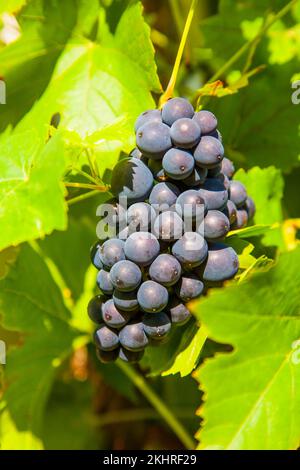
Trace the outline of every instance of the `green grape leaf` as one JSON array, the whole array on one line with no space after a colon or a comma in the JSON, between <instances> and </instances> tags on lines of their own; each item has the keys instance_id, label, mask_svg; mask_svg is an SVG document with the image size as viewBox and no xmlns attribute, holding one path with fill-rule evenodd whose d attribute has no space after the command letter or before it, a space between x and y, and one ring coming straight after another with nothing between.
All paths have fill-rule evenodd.
<instances>
[{"instance_id":1,"label":"green grape leaf","mask_svg":"<svg viewBox=\"0 0 300 470\"><path fill-rule=\"evenodd\" d=\"M56 229L62 230L66 228L66 205L64 199L65 192L61 180L65 169L66 159L63 141L59 133L44 146L42 146L34 131L29 131L22 133L14 132L11 136L7 136L0 141L0 195L1 201L0 222L5 228L0 235L0 249L45 235Z\"/></svg>"},{"instance_id":2,"label":"green grape leaf","mask_svg":"<svg viewBox=\"0 0 300 470\"><path fill-rule=\"evenodd\" d=\"M27 0L0 0L0 14L5 13L3 12L10 13L14 13L21 9L27 2Z\"/></svg>"},{"instance_id":3,"label":"green grape leaf","mask_svg":"<svg viewBox=\"0 0 300 470\"><path fill-rule=\"evenodd\" d=\"M255 225L246 227L242 229L234 230L230 231L227 236L228 239L233 236L237 236L239 238L246 238L260 236L269 233L267 232L273 228L269 225L263 224L257 224Z\"/></svg>"},{"instance_id":4,"label":"green grape leaf","mask_svg":"<svg viewBox=\"0 0 300 470\"><path fill-rule=\"evenodd\" d=\"M233 345L233 352L225 354L206 360L195 373L195 377L199 381L204 392L204 404L200 409L203 425L197 436L200 441L200 448L209 449L235 449L250 450L295 449L299 446L300 436L300 416L298 412L300 405L300 278L299 270L300 249L281 255L276 263L271 269L252 275L239 284L232 284L225 289L214 289L207 298L193 303L191 309L207 330L209 338L217 342Z\"/></svg>"},{"instance_id":5,"label":"green grape leaf","mask_svg":"<svg viewBox=\"0 0 300 470\"><path fill-rule=\"evenodd\" d=\"M19 431L16 426L9 413L7 409L4 409L0 415L0 446L1 450L43 450L43 444L41 440L35 436L32 432L28 431Z\"/></svg>"},{"instance_id":6,"label":"green grape leaf","mask_svg":"<svg viewBox=\"0 0 300 470\"><path fill-rule=\"evenodd\" d=\"M0 252L0 280L4 278L7 274L9 270L16 260L16 259L18 255L19 251L18 247L8 247Z\"/></svg>"},{"instance_id":7,"label":"green grape leaf","mask_svg":"<svg viewBox=\"0 0 300 470\"><path fill-rule=\"evenodd\" d=\"M38 437L44 408L58 366L72 351L72 344L78 333L69 326L70 314L64 304L61 294L50 273L45 263L35 251L28 246L24 244L14 266L4 280L0 281L0 302L1 322L7 330L21 332L25 344L12 348L8 348L7 364L5 368L5 388L4 399L10 415L19 431L31 431Z\"/></svg>"},{"instance_id":8,"label":"green grape leaf","mask_svg":"<svg viewBox=\"0 0 300 470\"><path fill-rule=\"evenodd\" d=\"M280 224L283 220L281 203L283 195L283 190L284 182L280 171L274 167L270 167L263 169L255 167L246 172L242 169L236 172L234 179L241 181L246 186L248 194L252 197L255 202L256 208L254 219L255 224L278 224L278 227L268 231L263 238L263 243L267 245L275 245L284 248L284 244ZM246 236L252 236L251 231L252 227L250 227L245 229Z\"/></svg>"}]
</instances>

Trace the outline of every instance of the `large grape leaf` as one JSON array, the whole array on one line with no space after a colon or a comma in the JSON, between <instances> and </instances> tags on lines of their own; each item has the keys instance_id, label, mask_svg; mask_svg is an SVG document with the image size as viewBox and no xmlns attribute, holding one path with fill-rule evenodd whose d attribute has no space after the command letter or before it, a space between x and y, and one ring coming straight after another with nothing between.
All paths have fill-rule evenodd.
<instances>
[{"instance_id":1,"label":"large grape leaf","mask_svg":"<svg viewBox=\"0 0 300 470\"><path fill-rule=\"evenodd\" d=\"M232 345L234 349L232 353L219 355L204 362L197 371L195 375L204 393L204 404L199 411L203 420L203 426L197 436L200 441L200 448L211 449L295 449L299 446L300 436L300 417L299 413L300 401L300 276L299 271L300 249L281 255L276 265L266 272L257 273L238 285L231 285L225 289L212 291L207 299L192 304L192 309L197 317L208 330L208 336L215 341Z\"/></svg>"},{"instance_id":2,"label":"large grape leaf","mask_svg":"<svg viewBox=\"0 0 300 470\"><path fill-rule=\"evenodd\" d=\"M55 229L66 229L66 205L64 199L65 192L61 180L65 169L66 161L65 149L62 138L59 134L54 137L44 146L38 138L35 131L29 131L13 134L13 138L9 135L0 141L0 196L1 200L0 223L5 229L0 232L0 249L45 235Z\"/></svg>"},{"instance_id":3,"label":"large grape leaf","mask_svg":"<svg viewBox=\"0 0 300 470\"><path fill-rule=\"evenodd\" d=\"M6 329L21 332L24 342L22 346L9 349L5 374L6 390L4 396L6 406L19 431L32 431L35 435L39 433L44 406L57 368L61 363L72 351L72 344L78 333L69 326L70 315L64 304L60 291L54 282L45 263L35 251L28 246L24 245L14 266L4 280L0 281L0 302L1 322Z\"/></svg>"}]
</instances>

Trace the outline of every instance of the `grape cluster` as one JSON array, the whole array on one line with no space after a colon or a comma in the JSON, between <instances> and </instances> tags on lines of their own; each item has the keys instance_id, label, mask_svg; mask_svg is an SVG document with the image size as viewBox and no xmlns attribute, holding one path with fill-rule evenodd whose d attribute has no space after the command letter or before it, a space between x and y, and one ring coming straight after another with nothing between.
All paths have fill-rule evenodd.
<instances>
[{"instance_id":1,"label":"grape cluster","mask_svg":"<svg viewBox=\"0 0 300 470\"><path fill-rule=\"evenodd\" d=\"M255 213L254 201L247 195L244 184L232 179L235 170L231 161L225 157L221 134L217 128L217 118L208 110L196 112L188 101L182 98L173 98L166 103L161 110L149 110L140 115L135 123L136 147L127 158L119 161L112 173L111 190L116 198L127 197L127 208L123 207L117 199L113 201L113 221L117 226L116 237L97 242L91 251L92 264L98 269L97 284L101 293L92 299L88 306L88 315L98 326L94 336L98 357L102 362L110 362L118 358L131 362L139 361L147 345L158 345L164 342L172 328L185 324L192 317L186 303L206 293L208 287L221 285L224 281L234 277L239 267L238 257L233 248L222 243L229 230L243 228Z\"/></svg>"}]
</instances>

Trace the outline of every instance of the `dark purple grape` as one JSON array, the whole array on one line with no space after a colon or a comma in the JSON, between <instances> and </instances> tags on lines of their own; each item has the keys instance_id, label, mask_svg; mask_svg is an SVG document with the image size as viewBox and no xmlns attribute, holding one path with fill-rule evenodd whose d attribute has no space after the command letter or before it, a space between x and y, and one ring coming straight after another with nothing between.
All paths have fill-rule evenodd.
<instances>
[{"instance_id":1,"label":"dark purple grape","mask_svg":"<svg viewBox=\"0 0 300 470\"><path fill-rule=\"evenodd\" d=\"M149 274L152 280L157 282L167 287L171 286L176 283L179 279L181 275L181 266L177 259L173 256L168 254L160 254L152 263L149 269Z\"/></svg>"},{"instance_id":2,"label":"dark purple grape","mask_svg":"<svg viewBox=\"0 0 300 470\"><path fill-rule=\"evenodd\" d=\"M127 260L117 262L111 269L110 274L110 279L113 287L117 288L118 290L127 292L136 289L139 285L142 279L142 274L140 268L136 264L131 261Z\"/></svg>"},{"instance_id":3,"label":"dark purple grape","mask_svg":"<svg viewBox=\"0 0 300 470\"><path fill-rule=\"evenodd\" d=\"M131 316L129 312L119 310L115 305L113 299L109 299L103 304L102 309L102 318L106 325L112 328L118 329L122 328L125 324L127 324Z\"/></svg>"},{"instance_id":4,"label":"dark purple grape","mask_svg":"<svg viewBox=\"0 0 300 470\"><path fill-rule=\"evenodd\" d=\"M246 190L244 186L241 182L234 180L230 182L229 198L235 204L237 208L239 208L245 204L247 198L247 194Z\"/></svg>"},{"instance_id":5,"label":"dark purple grape","mask_svg":"<svg viewBox=\"0 0 300 470\"><path fill-rule=\"evenodd\" d=\"M90 255L92 264L99 270L103 268L103 264L100 258L99 251L100 245L101 247L101 242L99 241L97 241L92 247L90 251Z\"/></svg>"},{"instance_id":6,"label":"dark purple grape","mask_svg":"<svg viewBox=\"0 0 300 470\"><path fill-rule=\"evenodd\" d=\"M206 204L208 210L222 210L226 205L228 198L228 192L225 187L223 183L217 178L208 178L204 183L199 189L199 193L201 197L205 200Z\"/></svg>"},{"instance_id":7,"label":"dark purple grape","mask_svg":"<svg viewBox=\"0 0 300 470\"><path fill-rule=\"evenodd\" d=\"M137 296L138 301L139 305L145 312L149 312L153 313L162 311L166 306L168 302L168 292L166 288L158 283L151 280L152 281L146 281L142 283L138 291Z\"/></svg>"},{"instance_id":8,"label":"dark purple grape","mask_svg":"<svg viewBox=\"0 0 300 470\"><path fill-rule=\"evenodd\" d=\"M235 222L232 225L232 229L234 229L234 230L243 228L247 225L248 221L248 214L246 210L241 208L242 209L237 209L236 218Z\"/></svg>"},{"instance_id":9,"label":"dark purple grape","mask_svg":"<svg viewBox=\"0 0 300 470\"><path fill-rule=\"evenodd\" d=\"M255 204L252 198L251 197L247 197L245 204L245 208L248 214L248 216L249 220L253 218L255 214L256 208L255 209Z\"/></svg>"},{"instance_id":10,"label":"dark purple grape","mask_svg":"<svg viewBox=\"0 0 300 470\"><path fill-rule=\"evenodd\" d=\"M194 170L191 175L186 178L182 181L186 186L191 187L196 187L202 184L205 180L208 174L208 170L205 168L196 167L198 168L194 168Z\"/></svg>"},{"instance_id":11,"label":"dark purple grape","mask_svg":"<svg viewBox=\"0 0 300 470\"><path fill-rule=\"evenodd\" d=\"M214 114L207 110L202 110L200 111L195 113L193 119L197 124L200 127L202 134L209 134L215 131L217 127L218 123L217 119Z\"/></svg>"},{"instance_id":12,"label":"dark purple grape","mask_svg":"<svg viewBox=\"0 0 300 470\"><path fill-rule=\"evenodd\" d=\"M111 192L116 196L122 198L127 198L128 205L135 202L144 201L150 194L154 182L152 173L146 165L140 160L136 158L122 159L113 169L111 183Z\"/></svg>"},{"instance_id":13,"label":"dark purple grape","mask_svg":"<svg viewBox=\"0 0 300 470\"><path fill-rule=\"evenodd\" d=\"M217 165L222 161L224 154L224 149L222 144L219 140L214 137L210 136L202 136L201 139L194 152L194 157L197 165L201 167L212 168Z\"/></svg>"},{"instance_id":14,"label":"dark purple grape","mask_svg":"<svg viewBox=\"0 0 300 470\"><path fill-rule=\"evenodd\" d=\"M206 211L206 206L205 201L200 195L198 190L191 189L181 193L177 200L175 208L179 215L186 221L192 218L192 219L203 220L204 215Z\"/></svg>"},{"instance_id":15,"label":"dark purple grape","mask_svg":"<svg viewBox=\"0 0 300 470\"><path fill-rule=\"evenodd\" d=\"M208 240L216 240L222 238L226 236L230 229L230 224L229 220L224 213L217 210L210 210L207 214L204 219L204 237Z\"/></svg>"},{"instance_id":16,"label":"dark purple grape","mask_svg":"<svg viewBox=\"0 0 300 470\"><path fill-rule=\"evenodd\" d=\"M231 179L235 171L235 168L232 162L232 161L225 157L224 157L222 161L222 166L221 170L223 174L224 174L230 179Z\"/></svg>"},{"instance_id":17,"label":"dark purple grape","mask_svg":"<svg viewBox=\"0 0 300 470\"><path fill-rule=\"evenodd\" d=\"M120 291L116 289L115 290L113 294L113 299L115 306L119 309L127 312L127 311L131 312L135 312L138 310L137 291L127 292Z\"/></svg>"},{"instance_id":18,"label":"dark purple grape","mask_svg":"<svg viewBox=\"0 0 300 470\"><path fill-rule=\"evenodd\" d=\"M209 244L208 255L206 262L201 266L202 274L202 280L209 282L217 282L224 281L230 279L235 276L238 270L239 266L238 256L232 247L219 243Z\"/></svg>"},{"instance_id":19,"label":"dark purple grape","mask_svg":"<svg viewBox=\"0 0 300 470\"><path fill-rule=\"evenodd\" d=\"M144 350L136 351L130 351L127 349L121 347L119 353L119 359L123 360L123 361L131 363L135 363L139 362L142 358L144 354Z\"/></svg>"},{"instance_id":20,"label":"dark purple grape","mask_svg":"<svg viewBox=\"0 0 300 470\"><path fill-rule=\"evenodd\" d=\"M156 237L162 240L169 241L179 239L183 235L184 231L184 225L183 221L179 215L175 212L169 211L165 211L160 214L156 219L154 223L153 230Z\"/></svg>"},{"instance_id":21,"label":"dark purple grape","mask_svg":"<svg viewBox=\"0 0 300 470\"><path fill-rule=\"evenodd\" d=\"M147 231L149 227L150 227L156 216L156 212L151 205L144 202L140 202L134 204L130 206L127 212L127 222L130 227L136 231Z\"/></svg>"},{"instance_id":22,"label":"dark purple grape","mask_svg":"<svg viewBox=\"0 0 300 470\"><path fill-rule=\"evenodd\" d=\"M167 150L171 148L172 144L170 134L170 128L166 125L162 123L150 121L139 128L136 135L136 140L137 146L144 155L150 158L155 159L161 159Z\"/></svg>"},{"instance_id":23,"label":"dark purple grape","mask_svg":"<svg viewBox=\"0 0 300 470\"><path fill-rule=\"evenodd\" d=\"M159 243L157 239L152 233L146 232L135 232L129 236L125 243L124 251L127 258L140 266L146 266L152 263L152 262L156 257L159 253L160 249Z\"/></svg>"},{"instance_id":24,"label":"dark purple grape","mask_svg":"<svg viewBox=\"0 0 300 470\"><path fill-rule=\"evenodd\" d=\"M100 349L104 351L110 351L117 348L119 345L119 340L118 333L109 327L105 325L104 325L95 331L94 335L94 339L96 346Z\"/></svg>"},{"instance_id":25,"label":"dark purple grape","mask_svg":"<svg viewBox=\"0 0 300 470\"><path fill-rule=\"evenodd\" d=\"M110 278L110 273L106 271L103 269L102 269L98 272L97 277L97 281L96 281L99 288L103 293L108 295L113 293L113 291L114 287Z\"/></svg>"},{"instance_id":26,"label":"dark purple grape","mask_svg":"<svg viewBox=\"0 0 300 470\"><path fill-rule=\"evenodd\" d=\"M231 225L236 221L237 215L237 209L234 203L230 200L228 200L226 205L222 212L226 215L227 219L228 218Z\"/></svg>"},{"instance_id":27,"label":"dark purple grape","mask_svg":"<svg viewBox=\"0 0 300 470\"><path fill-rule=\"evenodd\" d=\"M89 318L90 318L92 322L98 324L102 323L102 308L103 304L107 301L107 297L101 294L92 298L89 302L87 309Z\"/></svg>"},{"instance_id":28,"label":"dark purple grape","mask_svg":"<svg viewBox=\"0 0 300 470\"><path fill-rule=\"evenodd\" d=\"M117 348L111 351L104 351L98 348L96 348L96 354L99 361L105 364L113 362L118 358L119 354L119 348Z\"/></svg>"},{"instance_id":29,"label":"dark purple grape","mask_svg":"<svg viewBox=\"0 0 300 470\"><path fill-rule=\"evenodd\" d=\"M162 118L163 122L170 126L177 120L183 118L192 118L194 114L194 110L192 105L188 101L183 98L172 98L163 105L162 112Z\"/></svg>"},{"instance_id":30,"label":"dark purple grape","mask_svg":"<svg viewBox=\"0 0 300 470\"><path fill-rule=\"evenodd\" d=\"M204 287L203 282L195 276L191 275L183 275L176 286L175 285L175 290L176 294L183 302L187 302L193 299L198 297L202 294Z\"/></svg>"},{"instance_id":31,"label":"dark purple grape","mask_svg":"<svg viewBox=\"0 0 300 470\"><path fill-rule=\"evenodd\" d=\"M187 151L181 150L176 148L172 148L165 153L162 161L162 165L165 172L168 176L175 180L182 180L186 178L191 175L194 169L195 162L193 156Z\"/></svg>"},{"instance_id":32,"label":"dark purple grape","mask_svg":"<svg viewBox=\"0 0 300 470\"><path fill-rule=\"evenodd\" d=\"M200 139L201 133L200 127L198 126L196 122L189 118L182 118L177 120L172 124L170 132L171 138L175 146L183 148L187 148L187 149L195 147L198 143Z\"/></svg>"},{"instance_id":33,"label":"dark purple grape","mask_svg":"<svg viewBox=\"0 0 300 470\"><path fill-rule=\"evenodd\" d=\"M171 329L171 323L169 318L167 314L163 312L152 314L154 313L147 313L143 316L142 320L144 329L146 335L152 339L158 340L165 337L169 333Z\"/></svg>"},{"instance_id":34,"label":"dark purple grape","mask_svg":"<svg viewBox=\"0 0 300 470\"><path fill-rule=\"evenodd\" d=\"M162 182L154 186L150 194L149 199L149 203L154 207L157 212L161 206L165 210L173 206L176 202L177 198L181 191L173 184L168 182L164 183Z\"/></svg>"},{"instance_id":35,"label":"dark purple grape","mask_svg":"<svg viewBox=\"0 0 300 470\"><path fill-rule=\"evenodd\" d=\"M124 241L119 239L109 239L102 244L99 251L101 261L106 268L110 268L117 262L125 259L124 247L125 245Z\"/></svg>"},{"instance_id":36,"label":"dark purple grape","mask_svg":"<svg viewBox=\"0 0 300 470\"><path fill-rule=\"evenodd\" d=\"M172 248L172 253L178 260L183 265L188 268L192 268L197 266L201 264L205 259L207 255L207 244L204 238L199 234L195 232L186 232L183 237L175 242Z\"/></svg>"},{"instance_id":37,"label":"dark purple grape","mask_svg":"<svg viewBox=\"0 0 300 470\"><path fill-rule=\"evenodd\" d=\"M171 319L172 325L182 325L186 323L191 318L191 314L187 307L181 302L177 299L173 299L173 300L170 307L169 308L169 312Z\"/></svg>"},{"instance_id":38,"label":"dark purple grape","mask_svg":"<svg viewBox=\"0 0 300 470\"><path fill-rule=\"evenodd\" d=\"M142 322L136 321L137 322L132 322L128 324L121 330L119 334L119 338L121 345L126 349L130 351L140 351L144 349L148 344L148 340L146 335L144 331L143 324Z\"/></svg>"},{"instance_id":39,"label":"dark purple grape","mask_svg":"<svg viewBox=\"0 0 300 470\"><path fill-rule=\"evenodd\" d=\"M137 132L140 127L149 122L154 122L161 123L162 121L161 111L157 109L152 109L154 110L148 110L140 114L136 120L134 126L135 132Z\"/></svg>"}]
</instances>

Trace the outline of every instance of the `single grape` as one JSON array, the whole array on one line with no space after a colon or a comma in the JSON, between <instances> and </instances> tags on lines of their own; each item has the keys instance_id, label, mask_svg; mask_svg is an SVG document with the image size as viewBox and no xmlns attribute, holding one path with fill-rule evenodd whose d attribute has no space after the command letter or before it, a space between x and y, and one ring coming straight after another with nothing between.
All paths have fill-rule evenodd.
<instances>
[{"instance_id":1,"label":"single grape","mask_svg":"<svg viewBox=\"0 0 300 470\"><path fill-rule=\"evenodd\" d=\"M198 297L202 294L204 287L203 282L194 275L183 275L175 287L176 294L182 301L187 302L193 299Z\"/></svg>"},{"instance_id":2,"label":"single grape","mask_svg":"<svg viewBox=\"0 0 300 470\"><path fill-rule=\"evenodd\" d=\"M104 351L110 351L117 348L119 345L119 339L118 334L116 331L105 325L101 325L100 328L95 331L94 335L94 339L96 346L100 349Z\"/></svg>"},{"instance_id":3,"label":"single grape","mask_svg":"<svg viewBox=\"0 0 300 470\"><path fill-rule=\"evenodd\" d=\"M203 183L204 183L205 180L208 174L208 170L206 168L202 168L198 167L199 168L194 168L194 170L191 175L186 178L182 181L186 186L191 187L196 187Z\"/></svg>"},{"instance_id":4,"label":"single grape","mask_svg":"<svg viewBox=\"0 0 300 470\"><path fill-rule=\"evenodd\" d=\"M113 362L118 358L119 354L119 348L117 348L111 351L104 351L98 348L96 348L96 354L99 361L105 364Z\"/></svg>"},{"instance_id":5,"label":"single grape","mask_svg":"<svg viewBox=\"0 0 300 470\"><path fill-rule=\"evenodd\" d=\"M237 209L236 218L235 222L231 225L234 230L243 228L247 225L248 221L248 214L246 210L241 208L242 209Z\"/></svg>"},{"instance_id":6,"label":"single grape","mask_svg":"<svg viewBox=\"0 0 300 470\"><path fill-rule=\"evenodd\" d=\"M103 293L108 295L113 293L114 286L113 285L110 277L110 273L106 271L103 269L102 269L98 272L97 277L97 281L96 281L99 288Z\"/></svg>"},{"instance_id":7,"label":"single grape","mask_svg":"<svg viewBox=\"0 0 300 470\"><path fill-rule=\"evenodd\" d=\"M177 259L173 256L169 254L160 254L152 263L149 269L149 274L152 280L157 282L167 287L171 286L176 283L179 279L181 275L181 266Z\"/></svg>"},{"instance_id":8,"label":"single grape","mask_svg":"<svg viewBox=\"0 0 300 470\"><path fill-rule=\"evenodd\" d=\"M228 192L225 187L223 183L217 178L207 178L205 182L201 186L199 189L199 193L201 197L205 200L206 204L208 210L222 210L226 205L228 198Z\"/></svg>"},{"instance_id":9,"label":"single grape","mask_svg":"<svg viewBox=\"0 0 300 470\"><path fill-rule=\"evenodd\" d=\"M118 309L128 312L126 311L132 312L136 312L138 309L137 293L136 291L128 292L118 291L120 290L115 289L113 295L113 300L115 305Z\"/></svg>"},{"instance_id":10,"label":"single grape","mask_svg":"<svg viewBox=\"0 0 300 470\"><path fill-rule=\"evenodd\" d=\"M221 170L224 175L225 175L230 179L231 179L235 171L235 168L232 162L232 161L225 157L224 157L222 161L222 166Z\"/></svg>"},{"instance_id":11,"label":"single grape","mask_svg":"<svg viewBox=\"0 0 300 470\"><path fill-rule=\"evenodd\" d=\"M196 122L189 118L180 118L173 123L171 127L170 133L172 141L174 145L179 147L189 149L195 147L198 143L200 139L201 135L201 131L199 127Z\"/></svg>"},{"instance_id":12,"label":"single grape","mask_svg":"<svg viewBox=\"0 0 300 470\"><path fill-rule=\"evenodd\" d=\"M198 190L191 189L181 193L177 200L175 208L178 214L186 221L190 219L203 220L204 215L206 211L206 206L205 201L200 195Z\"/></svg>"},{"instance_id":13,"label":"single grape","mask_svg":"<svg viewBox=\"0 0 300 470\"><path fill-rule=\"evenodd\" d=\"M90 255L92 264L99 270L103 268L103 264L100 258L99 249L101 245L101 241L97 241L92 247L90 251Z\"/></svg>"},{"instance_id":14,"label":"single grape","mask_svg":"<svg viewBox=\"0 0 300 470\"><path fill-rule=\"evenodd\" d=\"M157 239L152 233L146 232L135 232L129 236L125 243L124 251L125 251L126 258L132 261L140 266L146 266L152 263L152 262L156 257L159 253L160 249L159 243Z\"/></svg>"},{"instance_id":15,"label":"single grape","mask_svg":"<svg viewBox=\"0 0 300 470\"><path fill-rule=\"evenodd\" d=\"M159 160L148 159L148 166L152 173L154 178L158 181L164 181L168 180L169 177L166 175L164 170L162 167L161 161Z\"/></svg>"},{"instance_id":16,"label":"single grape","mask_svg":"<svg viewBox=\"0 0 300 470\"><path fill-rule=\"evenodd\" d=\"M255 204L252 198L251 197L247 197L245 204L245 208L248 214L248 216L249 220L253 218L255 214L256 208L255 209Z\"/></svg>"},{"instance_id":17,"label":"single grape","mask_svg":"<svg viewBox=\"0 0 300 470\"><path fill-rule=\"evenodd\" d=\"M148 110L144 112L139 115L135 122L134 127L135 132L137 132L140 127L149 122L154 122L161 123L162 121L161 111L157 109L151 109L153 110Z\"/></svg>"},{"instance_id":18,"label":"single grape","mask_svg":"<svg viewBox=\"0 0 300 470\"><path fill-rule=\"evenodd\" d=\"M197 124L200 127L202 134L209 134L215 131L217 127L218 123L216 116L214 114L207 110L202 110L200 111L195 113L193 119Z\"/></svg>"},{"instance_id":19,"label":"single grape","mask_svg":"<svg viewBox=\"0 0 300 470\"><path fill-rule=\"evenodd\" d=\"M103 304L107 301L107 297L101 294L92 298L89 302L87 309L89 318L90 318L92 322L98 324L102 323L102 308Z\"/></svg>"},{"instance_id":20,"label":"single grape","mask_svg":"<svg viewBox=\"0 0 300 470\"><path fill-rule=\"evenodd\" d=\"M157 122L150 121L139 128L137 132L136 139L137 146L144 155L150 158L155 159L161 159L166 151L172 147L172 144L170 134L170 128L165 124Z\"/></svg>"},{"instance_id":21,"label":"single grape","mask_svg":"<svg viewBox=\"0 0 300 470\"><path fill-rule=\"evenodd\" d=\"M230 200L228 200L226 205L222 212L226 215L227 219L228 218L231 225L236 221L237 215L237 209L234 203Z\"/></svg>"},{"instance_id":22,"label":"single grape","mask_svg":"<svg viewBox=\"0 0 300 470\"><path fill-rule=\"evenodd\" d=\"M118 329L122 328L125 324L127 324L130 318L131 318L131 314L128 312L119 310L115 305L113 299L109 299L103 304L102 309L102 318L106 325L112 328Z\"/></svg>"},{"instance_id":23,"label":"single grape","mask_svg":"<svg viewBox=\"0 0 300 470\"><path fill-rule=\"evenodd\" d=\"M121 260L125 259L124 247L125 245L124 241L119 239L109 239L104 242L99 251L101 260L104 266L108 268L112 267L115 263Z\"/></svg>"},{"instance_id":24,"label":"single grape","mask_svg":"<svg viewBox=\"0 0 300 470\"><path fill-rule=\"evenodd\" d=\"M131 291L137 288L140 283L142 278L142 274L140 268L136 264L131 261L127 260L122 260L113 265L110 272L110 279L113 287L114 287L121 291Z\"/></svg>"},{"instance_id":25,"label":"single grape","mask_svg":"<svg viewBox=\"0 0 300 470\"><path fill-rule=\"evenodd\" d=\"M166 306L168 302L168 293L167 289L163 286L151 280L146 282L142 283L138 291L137 296L138 302L141 308L146 312L159 312L163 310Z\"/></svg>"},{"instance_id":26,"label":"single grape","mask_svg":"<svg viewBox=\"0 0 300 470\"><path fill-rule=\"evenodd\" d=\"M201 139L194 152L194 157L197 165L201 167L211 168L217 165L222 161L224 154L224 149L222 144L219 140L214 137L210 136L203 136Z\"/></svg>"},{"instance_id":27,"label":"single grape","mask_svg":"<svg viewBox=\"0 0 300 470\"><path fill-rule=\"evenodd\" d=\"M172 325L182 325L188 322L188 321L191 317L191 314L187 307L181 302L177 299L173 299L173 300L170 307L169 308L169 312L171 319Z\"/></svg>"},{"instance_id":28,"label":"single grape","mask_svg":"<svg viewBox=\"0 0 300 470\"><path fill-rule=\"evenodd\" d=\"M234 180L230 182L229 198L235 204L237 208L239 208L245 204L247 198L247 194L246 190L244 186L241 182Z\"/></svg>"},{"instance_id":29,"label":"single grape","mask_svg":"<svg viewBox=\"0 0 300 470\"><path fill-rule=\"evenodd\" d=\"M158 212L160 207L167 207L169 208L176 203L177 198L180 193L180 191L174 184L170 183L165 183L161 182L154 186L150 194L149 198L149 202Z\"/></svg>"},{"instance_id":30,"label":"single grape","mask_svg":"<svg viewBox=\"0 0 300 470\"><path fill-rule=\"evenodd\" d=\"M192 105L188 101L183 98L172 98L163 105L162 112L162 118L163 122L170 126L177 120L181 118L192 118L194 114L194 110Z\"/></svg>"},{"instance_id":31,"label":"single grape","mask_svg":"<svg viewBox=\"0 0 300 470\"><path fill-rule=\"evenodd\" d=\"M172 253L178 260L181 263L188 268L192 268L197 266L201 264L205 259L207 255L207 244L204 238L199 234L195 232L186 232L181 239L175 242L172 248Z\"/></svg>"},{"instance_id":32,"label":"single grape","mask_svg":"<svg viewBox=\"0 0 300 470\"><path fill-rule=\"evenodd\" d=\"M226 236L230 229L230 224L229 220L224 213L217 210L210 210L207 214L204 219L204 237L208 240L214 240L222 238Z\"/></svg>"},{"instance_id":33,"label":"single grape","mask_svg":"<svg viewBox=\"0 0 300 470\"><path fill-rule=\"evenodd\" d=\"M144 202L140 202L132 205L128 208L127 215L127 222L129 226L137 231L147 231L149 227L150 227L156 216L156 212L150 204Z\"/></svg>"},{"instance_id":34,"label":"single grape","mask_svg":"<svg viewBox=\"0 0 300 470\"><path fill-rule=\"evenodd\" d=\"M164 170L167 175L175 180L181 180L191 175L194 169L195 162L193 156L189 152L175 148L172 148L166 152L164 156L162 161L162 165Z\"/></svg>"},{"instance_id":35,"label":"single grape","mask_svg":"<svg viewBox=\"0 0 300 470\"><path fill-rule=\"evenodd\" d=\"M202 273L202 277L203 281L212 282L218 282L227 280L232 278L237 273L239 266L238 256L232 247L219 243L209 244L207 261L201 266Z\"/></svg>"},{"instance_id":36,"label":"single grape","mask_svg":"<svg viewBox=\"0 0 300 470\"><path fill-rule=\"evenodd\" d=\"M143 323L138 321L133 321L128 324L121 330L119 334L119 338L121 345L126 349L133 352L142 350L148 345L148 340L143 327Z\"/></svg>"},{"instance_id":37,"label":"single grape","mask_svg":"<svg viewBox=\"0 0 300 470\"><path fill-rule=\"evenodd\" d=\"M124 159L117 163L112 172L111 185L111 192L116 196L121 198L126 197L129 205L135 202L144 201L150 194L154 182L152 173L146 165L140 160L136 158L131 158L129 159Z\"/></svg>"},{"instance_id":38,"label":"single grape","mask_svg":"<svg viewBox=\"0 0 300 470\"><path fill-rule=\"evenodd\" d=\"M144 354L144 350L136 351L130 351L127 349L121 347L119 353L118 357L122 360L126 362L132 363L136 363L140 361L142 358Z\"/></svg>"},{"instance_id":39,"label":"single grape","mask_svg":"<svg viewBox=\"0 0 300 470\"><path fill-rule=\"evenodd\" d=\"M145 333L149 338L157 340L163 338L170 332L171 328L171 323L169 318L167 314L163 312L152 314L154 313L147 313L143 316L142 320Z\"/></svg>"},{"instance_id":40,"label":"single grape","mask_svg":"<svg viewBox=\"0 0 300 470\"><path fill-rule=\"evenodd\" d=\"M165 211L160 214L156 219L154 223L153 230L156 237L163 240L168 241L177 240L183 235L184 231L184 224L182 218L175 212L169 211Z\"/></svg>"}]
</instances>

